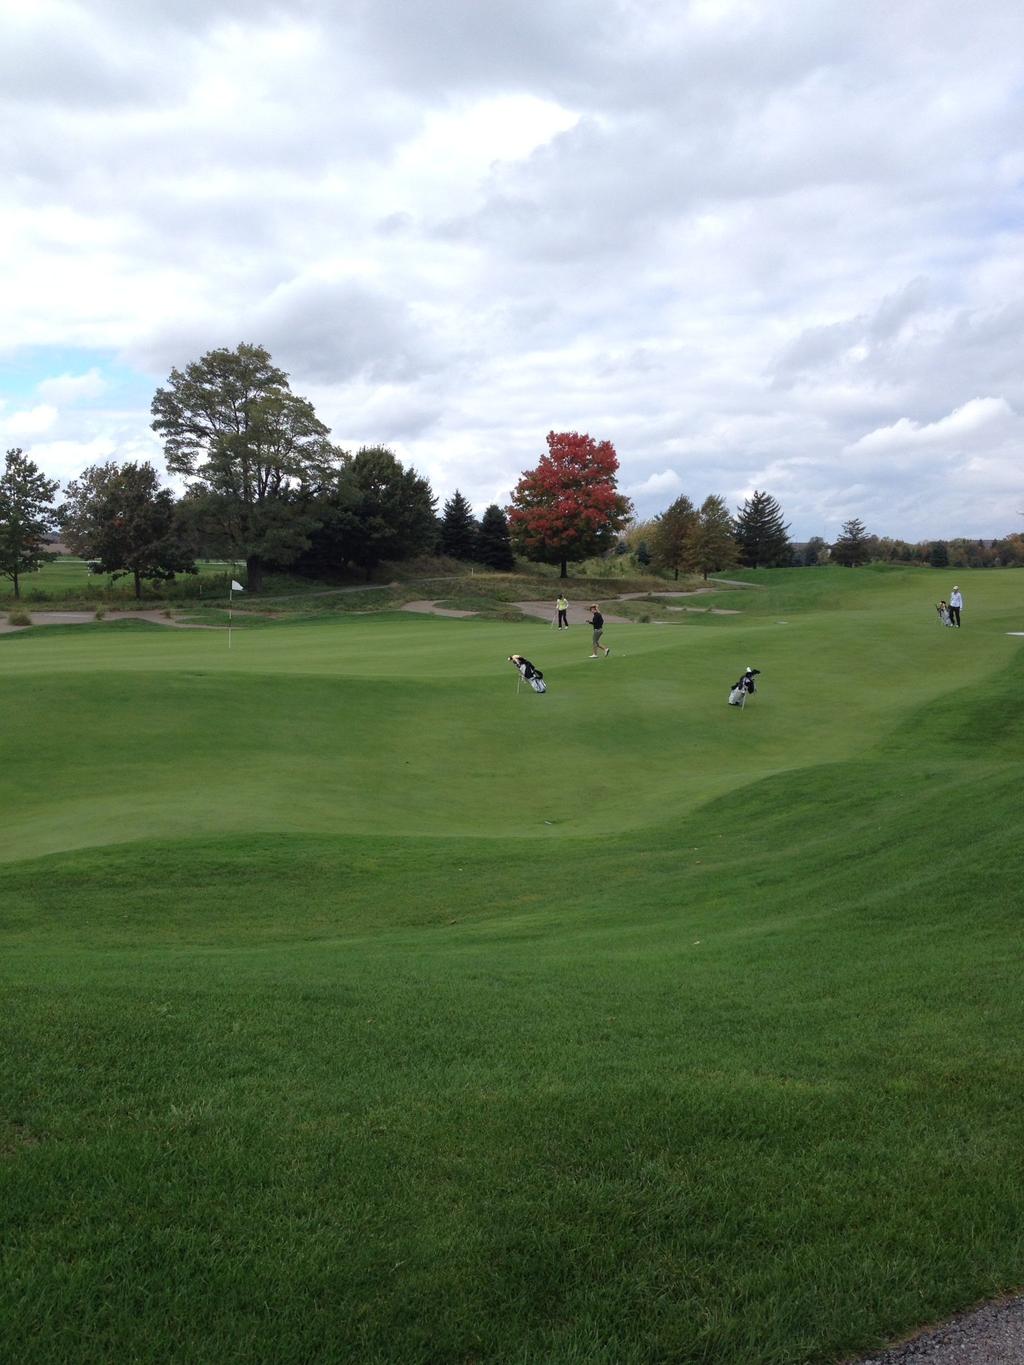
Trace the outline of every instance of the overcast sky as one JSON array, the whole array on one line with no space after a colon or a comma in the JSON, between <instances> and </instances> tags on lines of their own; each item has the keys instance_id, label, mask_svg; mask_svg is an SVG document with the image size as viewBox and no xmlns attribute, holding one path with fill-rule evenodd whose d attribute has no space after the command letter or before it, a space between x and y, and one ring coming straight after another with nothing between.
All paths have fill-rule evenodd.
<instances>
[{"instance_id":1,"label":"overcast sky","mask_svg":"<svg viewBox=\"0 0 1024 1365\"><path fill-rule=\"evenodd\" d=\"M506 500L521 470L537 463L548 430L582 430L617 447L623 488L647 516L679 494L722 493L735 506L757 486L779 498L796 538L834 534L854 514L877 533L912 537L1001 535L1024 524L1024 7L1019 0L302 0L0 0L0 442L24 447L52 476L67 480L100 458L162 458L149 424L152 392L169 374L213 347L262 342L346 448L384 442L428 477L442 499L459 486L477 508Z\"/></svg>"}]
</instances>

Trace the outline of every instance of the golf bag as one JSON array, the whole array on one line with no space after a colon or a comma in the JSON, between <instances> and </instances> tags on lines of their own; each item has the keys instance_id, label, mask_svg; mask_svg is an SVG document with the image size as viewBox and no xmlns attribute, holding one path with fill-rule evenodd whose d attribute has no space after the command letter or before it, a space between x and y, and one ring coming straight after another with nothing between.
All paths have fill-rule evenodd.
<instances>
[{"instance_id":1,"label":"golf bag","mask_svg":"<svg viewBox=\"0 0 1024 1365\"><path fill-rule=\"evenodd\" d=\"M941 604L937 604L936 609L940 624L947 627L953 627L953 622L948 608Z\"/></svg>"},{"instance_id":2,"label":"golf bag","mask_svg":"<svg viewBox=\"0 0 1024 1365\"><path fill-rule=\"evenodd\" d=\"M523 680L529 683L535 692L540 693L546 692L546 685L542 672L538 669L528 660L520 656L515 664Z\"/></svg>"},{"instance_id":3,"label":"golf bag","mask_svg":"<svg viewBox=\"0 0 1024 1365\"><path fill-rule=\"evenodd\" d=\"M742 677L731 687L728 698L728 705L744 708L747 697L757 691L755 676L759 674L760 670L748 668Z\"/></svg>"}]
</instances>

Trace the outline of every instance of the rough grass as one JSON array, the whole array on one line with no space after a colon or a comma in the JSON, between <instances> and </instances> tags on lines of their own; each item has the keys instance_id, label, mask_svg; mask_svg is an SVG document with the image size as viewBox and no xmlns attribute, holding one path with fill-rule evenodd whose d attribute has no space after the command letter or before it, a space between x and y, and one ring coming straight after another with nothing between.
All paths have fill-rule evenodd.
<instances>
[{"instance_id":1,"label":"rough grass","mask_svg":"<svg viewBox=\"0 0 1024 1365\"><path fill-rule=\"evenodd\" d=\"M807 608L785 627L746 613L705 631L621 626L607 666L576 658L581 643L549 631L538 657L552 690L518 697L506 662L526 624L348 617L251 632L228 659L220 635L94 626L4 638L0 703L20 724L0 732L0 972L6 1005L0 1020L0 1357L22 1361L717 1362L733 1365L835 1360L1024 1280L1021 928L1023 728L1012 705L1021 646L1001 633L1017 608L990 575L964 583L971 629L943 632L917 617L918 579L850 580L844 609ZM764 690L741 715L724 706L724 688L747 661L764 668Z\"/></svg>"},{"instance_id":2,"label":"rough grass","mask_svg":"<svg viewBox=\"0 0 1024 1365\"><path fill-rule=\"evenodd\" d=\"M88 561L71 556L61 556L20 578L21 601L47 610L60 605L72 607L93 606L99 602L115 605L135 605L134 584L131 575L115 578L110 575L92 573ZM200 597L205 593L228 591L229 567L222 561L200 561L197 575L182 575L173 581L156 585L143 583L143 599L146 606L156 602L186 600ZM0 577L0 604L14 603L13 583Z\"/></svg>"}]
</instances>

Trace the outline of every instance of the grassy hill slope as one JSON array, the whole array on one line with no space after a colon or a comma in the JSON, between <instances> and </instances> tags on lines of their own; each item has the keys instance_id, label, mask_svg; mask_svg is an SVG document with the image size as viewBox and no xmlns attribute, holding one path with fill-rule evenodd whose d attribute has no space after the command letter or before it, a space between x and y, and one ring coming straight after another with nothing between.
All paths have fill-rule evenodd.
<instances>
[{"instance_id":1,"label":"grassy hill slope","mask_svg":"<svg viewBox=\"0 0 1024 1365\"><path fill-rule=\"evenodd\" d=\"M228 659L220 635L108 631L0 640L0 696L21 723L1 739L0 974L4 982L0 1203L5 1263L0 1353L24 1360L701 1361L781 1363L836 1359L1024 1277L1021 935L1023 733L1011 702L1019 663L1010 575L963 585L971 613L962 632L938 630L917 576L850 577L833 585L839 605L608 631L613 658L590 663L584 634L497 623L370 618L255 631ZM547 671L551 692L518 696L504 655L519 647ZM724 706L724 690L747 662L764 668L764 690L742 715Z\"/></svg>"}]
</instances>

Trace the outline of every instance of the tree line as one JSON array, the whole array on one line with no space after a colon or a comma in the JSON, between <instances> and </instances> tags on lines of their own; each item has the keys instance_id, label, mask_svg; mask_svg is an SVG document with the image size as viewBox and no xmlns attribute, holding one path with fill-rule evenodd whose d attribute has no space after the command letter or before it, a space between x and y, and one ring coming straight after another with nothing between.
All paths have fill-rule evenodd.
<instances>
[{"instance_id":1,"label":"tree line","mask_svg":"<svg viewBox=\"0 0 1024 1365\"><path fill-rule=\"evenodd\" d=\"M152 427L162 440L167 469L185 482L185 493L177 499L148 462L109 462L91 466L69 483L57 508L59 482L48 479L21 449L8 450L0 485L0 573L12 580L17 598L22 577L53 557L48 545L54 531L99 573L131 577L137 597L144 585L195 572L198 558L245 560L249 591L260 592L266 569L289 568L303 576L330 576L351 568L371 576L380 563L436 552L501 570L512 569L516 551L535 561L557 564L564 578L569 563L621 551L634 509L617 487L618 460L613 444L576 432L550 432L539 464L521 475L506 509L492 503L478 521L458 489L440 511L428 481L383 446L364 446L353 454L336 446L308 400L292 392L287 377L262 346L243 343L233 350L219 347L170 375L151 401ZM770 494L756 489L733 516L721 495L711 494L698 506L682 495L642 530L635 552L638 564L707 575L735 566L764 567L830 561L852 565L876 558L921 560L920 548L872 536L853 518L831 546L817 537L796 551L780 506ZM1022 537L1000 542L940 542L929 545L928 562L957 564L1024 563Z\"/></svg>"},{"instance_id":2,"label":"tree line","mask_svg":"<svg viewBox=\"0 0 1024 1365\"><path fill-rule=\"evenodd\" d=\"M448 500L440 517L430 483L383 446L365 446L353 454L329 442L329 433L307 400L291 392L287 377L262 346L243 344L233 350L217 349L172 374L152 400L153 429L162 437L168 470L186 480L185 493L177 499L149 462L109 462L90 466L66 487L61 505L55 506L59 488L19 449L8 450L0 483L0 573L11 580L19 598L22 577L54 557L49 547L54 531L99 573L131 577L138 597L144 584L195 572L198 558L245 560L249 591L260 592L266 569L287 568L307 575L356 568L370 577L381 561L442 552L506 570L514 563L507 518L498 505L489 506L478 523L460 492Z\"/></svg>"}]
</instances>

